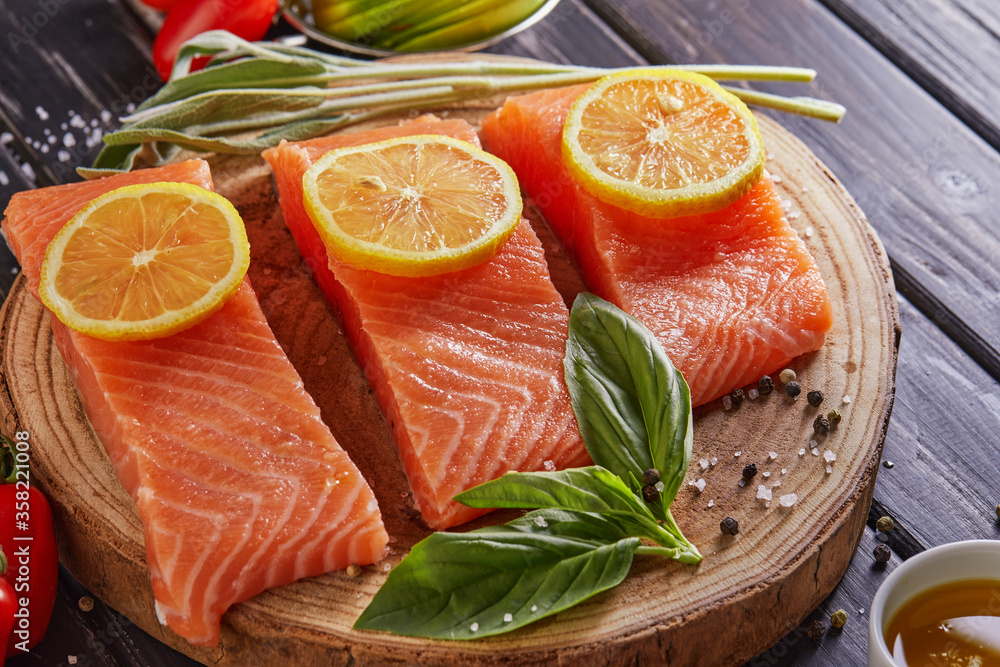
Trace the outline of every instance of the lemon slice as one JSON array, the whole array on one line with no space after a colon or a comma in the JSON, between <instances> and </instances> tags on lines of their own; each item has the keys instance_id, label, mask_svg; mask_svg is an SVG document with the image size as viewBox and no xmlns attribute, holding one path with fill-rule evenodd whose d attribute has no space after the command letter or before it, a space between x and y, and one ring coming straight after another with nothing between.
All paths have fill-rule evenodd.
<instances>
[{"instance_id":1,"label":"lemon slice","mask_svg":"<svg viewBox=\"0 0 1000 667\"><path fill-rule=\"evenodd\" d=\"M196 324L218 310L239 287L249 265L249 245L242 220L232 204L219 195L188 183L152 183L127 186L104 194L86 205L60 230L48 245L41 269L40 295L44 304L68 327L105 340L135 340L168 336Z\"/></svg>"},{"instance_id":2,"label":"lemon slice","mask_svg":"<svg viewBox=\"0 0 1000 667\"><path fill-rule=\"evenodd\" d=\"M563 158L575 179L600 200L645 216L662 218L710 212L730 205L750 190L761 178L765 157L763 144L753 115L744 103L706 76L675 70L626 70L602 78L573 103L565 123L562 140Z\"/></svg>"},{"instance_id":3,"label":"lemon slice","mask_svg":"<svg viewBox=\"0 0 1000 667\"><path fill-rule=\"evenodd\" d=\"M491 259L516 228L523 208L516 176L506 163L466 142L444 136L419 135L333 150L320 157L302 177L305 208L332 255L355 267L398 276L430 276L464 269Z\"/></svg>"}]
</instances>

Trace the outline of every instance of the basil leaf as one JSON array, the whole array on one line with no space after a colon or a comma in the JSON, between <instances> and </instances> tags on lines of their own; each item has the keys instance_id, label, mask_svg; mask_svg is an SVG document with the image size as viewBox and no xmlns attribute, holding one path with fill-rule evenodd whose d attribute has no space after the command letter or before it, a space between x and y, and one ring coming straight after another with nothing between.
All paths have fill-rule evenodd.
<instances>
[{"instance_id":1,"label":"basil leaf","mask_svg":"<svg viewBox=\"0 0 1000 667\"><path fill-rule=\"evenodd\" d=\"M645 469L657 468L664 486L657 514L663 520L686 474L691 454L693 439L690 393L687 383L674 367L653 334L638 320L593 294L580 293L572 307L564 367L572 404L587 449L595 463L607 468L628 482L629 474L640 480Z\"/></svg>"},{"instance_id":2,"label":"basil leaf","mask_svg":"<svg viewBox=\"0 0 1000 667\"><path fill-rule=\"evenodd\" d=\"M384 630L403 635L445 639L476 639L510 631L570 607L621 582L627 575L640 540L632 537L605 544L590 540L527 531L514 527L501 526L464 533L435 533L413 547L410 553L392 572L354 625L355 629Z\"/></svg>"},{"instance_id":3,"label":"basil leaf","mask_svg":"<svg viewBox=\"0 0 1000 667\"><path fill-rule=\"evenodd\" d=\"M611 543L631 536L622 527L621 523L603 515L593 513L551 509L543 509L531 512L517 519L510 521L505 525L510 528L530 532L539 532L566 537L570 537L602 543Z\"/></svg>"}]
</instances>

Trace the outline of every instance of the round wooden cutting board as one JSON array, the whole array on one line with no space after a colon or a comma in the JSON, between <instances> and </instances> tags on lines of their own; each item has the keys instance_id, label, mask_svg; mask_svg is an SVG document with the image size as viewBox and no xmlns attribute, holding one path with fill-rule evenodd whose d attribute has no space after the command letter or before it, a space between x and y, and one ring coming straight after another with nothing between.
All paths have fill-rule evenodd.
<instances>
[{"instance_id":1,"label":"round wooden cutting board","mask_svg":"<svg viewBox=\"0 0 1000 667\"><path fill-rule=\"evenodd\" d=\"M57 521L61 562L95 595L168 644L208 665L470 664L739 664L759 653L797 625L832 590L845 571L863 531L892 403L900 326L889 265L880 242L847 192L803 144L768 118L760 118L769 159L792 224L817 259L833 303L835 323L822 349L791 362L805 390L820 389L827 395L821 410L840 409L844 421L817 445L837 455L830 474L825 459L809 452L816 409L777 390L726 412L719 400L696 410L695 448L688 479L705 479L704 491L685 484L673 505L677 522L706 558L697 568L650 556L638 556L625 583L576 607L505 636L470 642L440 642L350 629L392 567L428 532L414 511L387 427L334 318L314 286L281 219L268 170L260 158L210 157L218 191L232 200L245 218L253 250L250 278L275 333L336 436L374 488L392 541L387 559L353 579L340 571L271 590L233 607L223 618L221 645L210 648L193 646L156 623L139 518L86 418L51 335L45 310L18 281L0 316L1 396L5 431L26 430L31 433L33 478L51 498ZM580 284L536 215L533 220L548 250L555 282L569 300ZM499 101L490 99L441 112L476 122ZM738 537L722 536L718 523L729 514L740 521ZM739 487L743 466L753 461L761 472L751 485ZM758 482L774 488L770 507L756 497ZM472 527L510 518L496 513L476 521ZM779 496L796 493L795 505L782 508Z\"/></svg>"}]
</instances>

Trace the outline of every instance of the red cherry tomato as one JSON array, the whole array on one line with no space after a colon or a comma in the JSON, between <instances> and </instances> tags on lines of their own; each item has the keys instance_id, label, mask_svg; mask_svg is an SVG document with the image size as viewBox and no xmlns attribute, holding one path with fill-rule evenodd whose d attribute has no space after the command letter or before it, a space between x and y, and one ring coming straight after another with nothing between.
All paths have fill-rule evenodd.
<instances>
[{"instance_id":1,"label":"red cherry tomato","mask_svg":"<svg viewBox=\"0 0 1000 667\"><path fill-rule=\"evenodd\" d=\"M175 4L177 0L141 0L143 4L155 9L162 11L167 11Z\"/></svg>"},{"instance_id":2,"label":"red cherry tomato","mask_svg":"<svg viewBox=\"0 0 1000 667\"><path fill-rule=\"evenodd\" d=\"M259 40L265 35L278 8L278 0L175 0L154 42L153 51L154 64L164 82L169 76L181 44L203 32L219 29L228 31L244 39L251 41Z\"/></svg>"}]
</instances>

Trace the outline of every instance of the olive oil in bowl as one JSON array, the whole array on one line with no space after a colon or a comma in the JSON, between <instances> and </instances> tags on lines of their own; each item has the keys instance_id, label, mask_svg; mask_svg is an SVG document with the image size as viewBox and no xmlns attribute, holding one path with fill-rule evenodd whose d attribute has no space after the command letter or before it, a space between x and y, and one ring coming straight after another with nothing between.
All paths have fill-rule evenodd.
<instances>
[{"instance_id":1,"label":"olive oil in bowl","mask_svg":"<svg viewBox=\"0 0 1000 667\"><path fill-rule=\"evenodd\" d=\"M885 641L897 664L908 667L923 667L930 664L939 667L1000 667L1000 580L986 579L972 579L948 583L922 592L906 602L894 615L884 631Z\"/></svg>"}]
</instances>

